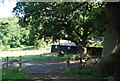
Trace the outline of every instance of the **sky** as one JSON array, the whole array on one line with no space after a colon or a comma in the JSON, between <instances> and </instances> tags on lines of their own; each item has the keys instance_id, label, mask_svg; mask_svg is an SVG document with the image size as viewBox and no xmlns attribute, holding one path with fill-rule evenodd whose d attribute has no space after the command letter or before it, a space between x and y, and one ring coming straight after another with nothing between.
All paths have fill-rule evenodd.
<instances>
[{"instance_id":1,"label":"sky","mask_svg":"<svg viewBox=\"0 0 120 81\"><path fill-rule=\"evenodd\" d=\"M3 1L2 3L3 0L0 0L0 18L3 17L8 17L13 16L12 10L16 5L16 1L14 0L4 0L4 3Z\"/></svg>"}]
</instances>

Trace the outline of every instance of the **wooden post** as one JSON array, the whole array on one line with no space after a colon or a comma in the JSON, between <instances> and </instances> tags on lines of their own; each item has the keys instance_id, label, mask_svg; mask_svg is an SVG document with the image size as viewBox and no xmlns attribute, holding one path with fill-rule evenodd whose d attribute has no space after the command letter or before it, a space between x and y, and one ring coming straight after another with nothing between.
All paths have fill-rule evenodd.
<instances>
[{"instance_id":1,"label":"wooden post","mask_svg":"<svg viewBox=\"0 0 120 81\"><path fill-rule=\"evenodd\" d=\"M69 57L67 57L66 61L67 67L67 71L71 70L70 69L70 66Z\"/></svg>"},{"instance_id":2,"label":"wooden post","mask_svg":"<svg viewBox=\"0 0 120 81\"><path fill-rule=\"evenodd\" d=\"M7 55L6 60L6 74L8 71L8 59L9 59Z\"/></svg>"},{"instance_id":3,"label":"wooden post","mask_svg":"<svg viewBox=\"0 0 120 81\"><path fill-rule=\"evenodd\" d=\"M42 56L40 53L40 58L41 60L41 56Z\"/></svg>"},{"instance_id":4,"label":"wooden post","mask_svg":"<svg viewBox=\"0 0 120 81\"><path fill-rule=\"evenodd\" d=\"M59 55L61 50L60 49L60 40L59 38L58 50L58 55Z\"/></svg>"},{"instance_id":5,"label":"wooden post","mask_svg":"<svg viewBox=\"0 0 120 81\"><path fill-rule=\"evenodd\" d=\"M23 70L22 69L22 56L20 54L19 59L19 71Z\"/></svg>"}]
</instances>

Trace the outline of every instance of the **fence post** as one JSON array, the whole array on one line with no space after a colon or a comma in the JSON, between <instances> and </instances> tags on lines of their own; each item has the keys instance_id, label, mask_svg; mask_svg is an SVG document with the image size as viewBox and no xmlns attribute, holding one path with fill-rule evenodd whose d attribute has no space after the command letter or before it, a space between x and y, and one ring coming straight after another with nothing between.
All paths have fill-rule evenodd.
<instances>
[{"instance_id":1,"label":"fence post","mask_svg":"<svg viewBox=\"0 0 120 81\"><path fill-rule=\"evenodd\" d=\"M8 55L6 58L6 74L8 71Z\"/></svg>"},{"instance_id":2,"label":"fence post","mask_svg":"<svg viewBox=\"0 0 120 81\"><path fill-rule=\"evenodd\" d=\"M71 58L67 57L66 61L67 67L67 71L71 70L70 69L70 64L69 59Z\"/></svg>"},{"instance_id":3,"label":"fence post","mask_svg":"<svg viewBox=\"0 0 120 81\"><path fill-rule=\"evenodd\" d=\"M20 54L19 59L19 71L23 70L22 69L22 56Z\"/></svg>"}]
</instances>

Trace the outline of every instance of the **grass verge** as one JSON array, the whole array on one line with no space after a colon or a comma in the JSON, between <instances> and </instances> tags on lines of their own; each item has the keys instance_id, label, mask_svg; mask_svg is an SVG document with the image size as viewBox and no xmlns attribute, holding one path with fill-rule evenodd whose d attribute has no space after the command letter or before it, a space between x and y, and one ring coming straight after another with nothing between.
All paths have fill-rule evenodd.
<instances>
[{"instance_id":1,"label":"grass verge","mask_svg":"<svg viewBox=\"0 0 120 81\"><path fill-rule=\"evenodd\" d=\"M71 55L66 55L63 57L59 57L58 58L57 53L49 53L47 54L34 55L26 55L21 57L23 57L22 60L25 61L23 60L31 61L35 61L48 60L62 60L60 61L64 60L62 61L66 60L67 56L69 56L71 57L73 55L70 56ZM9 58L9 62L10 61L14 59L19 60L19 56L10 56ZM0 62L5 62L5 57L1 57L3 58L0 58Z\"/></svg>"},{"instance_id":2,"label":"grass verge","mask_svg":"<svg viewBox=\"0 0 120 81\"><path fill-rule=\"evenodd\" d=\"M13 81L18 81L22 79L27 79L27 76L30 74L17 70L8 70L7 73L5 68L3 69L2 70L2 81L6 80Z\"/></svg>"},{"instance_id":3,"label":"grass verge","mask_svg":"<svg viewBox=\"0 0 120 81\"><path fill-rule=\"evenodd\" d=\"M66 74L74 76L79 78L90 79L95 79L92 74L92 70L88 69L84 69L80 70L76 69L77 70L71 70L67 72L66 73Z\"/></svg>"},{"instance_id":4,"label":"grass verge","mask_svg":"<svg viewBox=\"0 0 120 81\"><path fill-rule=\"evenodd\" d=\"M80 70L76 69L77 70L71 70L67 72L66 73L66 74L80 78L87 79L93 79L93 81L115 81L115 78L113 76L103 77L99 77L99 78L94 76L97 76L93 73L97 73L93 71L95 70L88 69L84 69Z\"/></svg>"}]
</instances>

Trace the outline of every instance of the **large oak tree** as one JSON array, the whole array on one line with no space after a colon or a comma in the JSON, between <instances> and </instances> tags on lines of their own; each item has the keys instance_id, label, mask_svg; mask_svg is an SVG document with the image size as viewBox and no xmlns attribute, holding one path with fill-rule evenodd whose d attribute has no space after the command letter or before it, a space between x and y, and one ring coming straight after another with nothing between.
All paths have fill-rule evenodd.
<instances>
[{"instance_id":1,"label":"large oak tree","mask_svg":"<svg viewBox=\"0 0 120 81\"><path fill-rule=\"evenodd\" d=\"M102 59L101 63L102 69L101 67L103 75L110 76L115 76L117 80L115 81L119 81L120 80L119 78L120 72L119 68L120 70L120 63L119 65L120 59L119 61L120 57L120 28L119 24L120 20L120 4L119 2L116 2L112 3L107 3L105 10L106 15L105 18L105 22L104 27L106 30L104 36L104 43L103 47L105 48L103 48Z\"/></svg>"},{"instance_id":2,"label":"large oak tree","mask_svg":"<svg viewBox=\"0 0 120 81\"><path fill-rule=\"evenodd\" d=\"M104 13L102 13L102 9L104 6L104 4L98 3L80 2L71 2L73 3L65 2L55 2L49 3L51 2L45 3L47 2L42 3L36 2L32 3L28 2L20 2L16 4L16 6L13 11L18 16L22 14L23 16L18 18L20 18L20 25L28 27L31 29L31 35L33 39L32 41L34 41L43 38L45 39L45 41L51 37L53 38L53 41L55 41L58 39L66 39L76 43L76 45L84 50L86 49L87 40L90 36L95 34L100 35L99 32L102 32L102 23L103 17L99 17L104 15ZM84 52L86 52L81 50L81 58L83 53Z\"/></svg>"}]
</instances>

